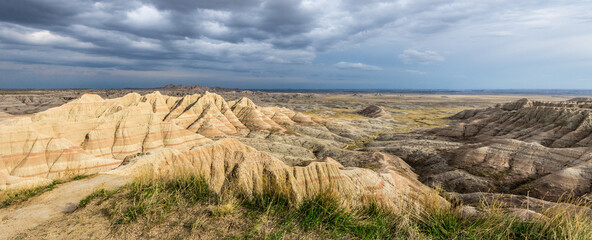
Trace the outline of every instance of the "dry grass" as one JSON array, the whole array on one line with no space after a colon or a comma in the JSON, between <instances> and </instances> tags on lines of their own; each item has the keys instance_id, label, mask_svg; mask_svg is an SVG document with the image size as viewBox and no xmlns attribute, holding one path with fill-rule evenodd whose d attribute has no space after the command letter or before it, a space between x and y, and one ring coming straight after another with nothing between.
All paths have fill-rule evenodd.
<instances>
[{"instance_id":1,"label":"dry grass","mask_svg":"<svg viewBox=\"0 0 592 240\"><path fill-rule=\"evenodd\" d=\"M513 213L512 209L508 208L502 198L484 199L478 205L479 214L475 216L464 216L460 214L461 205L450 208L430 209L423 211L417 221L420 232L435 239L583 239L592 239L592 218L589 214L589 208L583 202L574 201L570 204L559 204L544 211L539 215L535 213L529 217L519 214Z\"/></svg>"},{"instance_id":2,"label":"dry grass","mask_svg":"<svg viewBox=\"0 0 592 240\"><path fill-rule=\"evenodd\" d=\"M178 175L173 178L144 178L124 187L118 191L96 193L83 205L87 208L100 207L116 229L112 235L116 238L129 234L151 238L170 236L185 238L214 239L222 238L239 239L411 239L592 239L592 219L586 212L577 210L574 205L560 204L543 212L541 218L525 219L509 212L503 202L495 200L482 201L478 208L482 214L468 217L458 214L461 207L444 204L436 191L420 199L409 201L402 199L393 206L370 200L354 205L343 199L330 187L297 202L287 189L267 183L261 191L249 196L229 188L220 195L210 191L205 180L194 175Z\"/></svg>"},{"instance_id":3,"label":"dry grass","mask_svg":"<svg viewBox=\"0 0 592 240\"><path fill-rule=\"evenodd\" d=\"M212 216L218 217L222 217L226 216L231 215L237 211L239 205L239 201L236 197L231 194L224 194L222 195L217 197L217 199L216 203L208 207L210 212Z\"/></svg>"},{"instance_id":4,"label":"dry grass","mask_svg":"<svg viewBox=\"0 0 592 240\"><path fill-rule=\"evenodd\" d=\"M79 208L74 214L65 216L73 220L66 223L49 223L42 229L38 228L25 234L27 238L43 237L49 230L60 237L73 232L78 236L109 236L108 239L132 238L163 239L187 238L194 239L407 239L592 239L592 219L587 212L577 210L574 205L560 204L541 213L544 217L527 219L511 214L500 200L483 200L478 209L483 214L468 217L458 214L462 206L445 204L436 190L422 197L411 196L414 200L402 198L397 202L390 204L371 199L355 204L349 199L344 199L330 186L297 201L287 186L277 184L269 179L264 179L263 187L253 194L228 187L218 194L211 190L207 180L196 173L181 169L167 176L148 174L139 175L134 182L114 190L97 190L79 203ZM106 222L95 217L108 218L107 225L86 229L78 223ZM56 228L77 229L74 231L56 231Z\"/></svg>"},{"instance_id":5,"label":"dry grass","mask_svg":"<svg viewBox=\"0 0 592 240\"><path fill-rule=\"evenodd\" d=\"M392 117L398 123L393 128L392 132L407 132L419 129L445 126L450 123L449 117L463 110L472 109L471 107L430 107L414 106L411 108L406 109L390 108L386 108L387 111L393 112ZM310 116L338 119L367 119L367 117L357 114L351 109L328 108L326 109L317 109L305 112L304 113ZM333 114L326 114L327 111L335 113Z\"/></svg>"},{"instance_id":6,"label":"dry grass","mask_svg":"<svg viewBox=\"0 0 592 240\"><path fill-rule=\"evenodd\" d=\"M354 150L358 149L363 148L365 147L367 143L371 142L376 138L374 137L366 139L358 140L357 140L350 144L347 144L345 147L345 149L350 150Z\"/></svg>"},{"instance_id":7,"label":"dry grass","mask_svg":"<svg viewBox=\"0 0 592 240\"><path fill-rule=\"evenodd\" d=\"M324 108L322 109L318 109L302 112L312 117L321 117L339 119L366 119L368 118L359 114L355 113L355 111L351 109L329 108ZM331 114L328 114L324 112L331 112Z\"/></svg>"},{"instance_id":8,"label":"dry grass","mask_svg":"<svg viewBox=\"0 0 592 240\"><path fill-rule=\"evenodd\" d=\"M52 182L48 184L35 187L27 187L23 188L0 191L0 208L4 208L13 205L19 204L25 202L30 199L43 193L50 191L54 189L59 185L71 181L80 180L88 177L90 175L73 175L73 176L62 179L53 180Z\"/></svg>"},{"instance_id":9,"label":"dry grass","mask_svg":"<svg viewBox=\"0 0 592 240\"><path fill-rule=\"evenodd\" d=\"M50 184L39 186L32 188L28 188L7 190L0 192L0 208L2 208L21 203L26 201L31 198L39 195L45 192L53 190L56 186L64 182L60 180L53 180Z\"/></svg>"},{"instance_id":10,"label":"dry grass","mask_svg":"<svg viewBox=\"0 0 592 240\"><path fill-rule=\"evenodd\" d=\"M402 114L392 114L393 119L395 119L399 125L393 128L397 132L407 132L418 129L427 128L440 127L448 125L450 122L449 117L463 110L470 109L466 107L420 107L422 108L400 109L387 109L395 112L399 112Z\"/></svg>"}]
</instances>

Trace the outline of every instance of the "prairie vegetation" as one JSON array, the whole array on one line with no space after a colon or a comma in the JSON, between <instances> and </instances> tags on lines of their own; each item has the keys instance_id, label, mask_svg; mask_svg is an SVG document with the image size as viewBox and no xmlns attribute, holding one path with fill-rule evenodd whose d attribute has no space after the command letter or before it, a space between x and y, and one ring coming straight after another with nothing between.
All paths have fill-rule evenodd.
<instances>
[{"instance_id":1,"label":"prairie vegetation","mask_svg":"<svg viewBox=\"0 0 592 240\"><path fill-rule=\"evenodd\" d=\"M229 191L217 194L212 191L204 178L193 175L182 175L174 178L136 181L116 190L98 190L81 201L77 212L96 211L103 213L102 217L109 219L111 235L115 237L138 236L145 238L161 236L163 229L175 225L164 236L171 239L219 238L234 239L293 239L304 238L327 239L588 239L592 238L592 219L583 212L561 207L551 208L544 212L540 217L526 218L509 213L501 203L483 202L478 208L484 213L480 216L464 216L460 210L463 206L444 207L433 199L424 199L422 211L406 206L386 206L372 200L358 206L353 206L342 200L330 189L326 189L298 203L294 202L289 193L279 188L268 188L252 197Z\"/></svg>"},{"instance_id":2,"label":"prairie vegetation","mask_svg":"<svg viewBox=\"0 0 592 240\"><path fill-rule=\"evenodd\" d=\"M0 191L0 208L4 208L6 207L24 202L31 198L39 195L45 192L53 190L57 186L65 182L79 180L86 178L89 175L76 175L70 178L66 178L65 180L53 180L51 183L31 188L26 188Z\"/></svg>"}]
</instances>

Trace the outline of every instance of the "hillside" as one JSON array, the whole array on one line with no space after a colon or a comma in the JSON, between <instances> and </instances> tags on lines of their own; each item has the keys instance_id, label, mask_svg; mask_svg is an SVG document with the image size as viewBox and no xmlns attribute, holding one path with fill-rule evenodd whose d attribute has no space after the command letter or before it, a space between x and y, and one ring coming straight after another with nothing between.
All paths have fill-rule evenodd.
<instances>
[{"instance_id":1,"label":"hillside","mask_svg":"<svg viewBox=\"0 0 592 240\"><path fill-rule=\"evenodd\" d=\"M0 124L0 138L4 139L0 146L1 166L0 187L7 190L48 184L54 181L80 175L98 174L109 180L116 177L127 183L139 175L173 176L180 170L204 176L214 192L221 193L226 189L251 195L262 191L265 185L270 185L287 189L294 200L300 201L330 186L353 203L370 198L391 205L402 200L420 197L431 192L429 188L419 182L406 164L394 156L350 151L354 155L367 160L363 162L353 162L352 157L334 160L329 155L346 155L341 147L364 133L353 132L346 127L330 120L315 119L285 108L257 106L247 98L227 102L221 96L211 93L189 95L182 97L171 97L156 92L142 96L132 93L119 98L104 99L97 95L88 94L61 106L28 116L7 116ZM353 167L366 164L378 165L381 170L377 171ZM89 189L98 188L103 182L99 181L92 185L84 186ZM72 197L72 202L85 196L81 193ZM316 153L306 149L313 146L319 148ZM290 161L284 162L273 155L278 155ZM8 218L15 213L4 213L4 218ZM270 152L258 151L256 147Z\"/></svg>"},{"instance_id":2,"label":"hillside","mask_svg":"<svg viewBox=\"0 0 592 240\"><path fill-rule=\"evenodd\" d=\"M551 201L577 197L588 198L592 181L592 169L589 161L592 157L590 153L592 130L590 122L592 111L592 102L547 102L522 99L517 101L499 105L490 108L462 111L451 117L455 121L450 126L431 129L412 134L384 134L369 146L376 150L385 151L403 158L417 170L424 182L443 186L446 190L462 193L468 193L489 191L529 196Z\"/></svg>"},{"instance_id":3,"label":"hillside","mask_svg":"<svg viewBox=\"0 0 592 240\"><path fill-rule=\"evenodd\" d=\"M421 123L444 122L441 111L428 109L424 112L437 115L427 120L420 110L393 109L371 105L358 111L332 110L340 115L307 114L276 106L261 107L245 96L229 101L220 95L207 92L176 97L154 92L143 95L132 93L116 98L106 98L93 94L86 94L60 106L29 115L0 114L0 188L2 229L1 238L36 238L47 235L60 240L80 236L120 239L145 238L302 238L427 238L446 239L459 234L468 238L507 239L509 235L533 238L551 238L558 231L589 237L587 216L592 211L587 206L592 178L588 174L588 112L591 105L586 102L538 102L524 99L487 108L465 110L450 117L450 124L442 127L401 132L402 119L413 119ZM227 229L226 234L216 230L216 225ZM560 213L565 211L575 214L563 217ZM454 227L445 225L454 220Z\"/></svg>"}]
</instances>

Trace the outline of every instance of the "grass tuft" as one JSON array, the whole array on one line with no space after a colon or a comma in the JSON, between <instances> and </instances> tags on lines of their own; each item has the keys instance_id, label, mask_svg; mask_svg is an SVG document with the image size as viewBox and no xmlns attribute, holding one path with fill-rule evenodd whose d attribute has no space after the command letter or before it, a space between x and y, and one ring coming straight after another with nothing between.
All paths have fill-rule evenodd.
<instances>
[{"instance_id":1,"label":"grass tuft","mask_svg":"<svg viewBox=\"0 0 592 240\"><path fill-rule=\"evenodd\" d=\"M0 208L4 208L14 204L18 204L26 201L31 198L41 194L45 192L53 190L56 186L63 183L61 180L53 180L50 184L33 188L22 189L16 190L6 190L4 194L4 199L0 203Z\"/></svg>"},{"instance_id":2,"label":"grass tuft","mask_svg":"<svg viewBox=\"0 0 592 240\"><path fill-rule=\"evenodd\" d=\"M84 179L90 176L91 175L77 175L73 177L72 176L71 180L79 180Z\"/></svg>"},{"instance_id":3,"label":"grass tuft","mask_svg":"<svg viewBox=\"0 0 592 240\"><path fill-rule=\"evenodd\" d=\"M0 193L0 208L4 208L15 204L19 204L25 202L30 199L43 193L50 191L54 189L59 185L71 181L84 179L90 175L77 175L71 178L63 180L61 179L54 180L49 184L32 188L26 188L10 190L5 190Z\"/></svg>"},{"instance_id":4,"label":"grass tuft","mask_svg":"<svg viewBox=\"0 0 592 240\"><path fill-rule=\"evenodd\" d=\"M156 218L155 220L159 220L175 206L191 205L210 200L212 193L207 182L203 177L193 176L184 176L170 179L142 181L129 184L124 187L127 192L126 197L129 203L118 204L111 213L115 224L136 222L140 216L149 215Z\"/></svg>"},{"instance_id":5,"label":"grass tuft","mask_svg":"<svg viewBox=\"0 0 592 240\"><path fill-rule=\"evenodd\" d=\"M193 176L181 176L170 179L157 179L134 182L123 187L118 191L98 190L81 201L79 206L83 207L98 199L97 205L111 198L109 212L114 224L133 223L142 218L144 223L157 224L173 209L178 212L196 205L201 205L204 211L200 214L183 219L181 226L189 234L198 233L208 228L211 223L219 220L234 222L238 216L244 217L240 221L250 222L251 226L236 238L282 239L301 235L307 238L355 239L592 239L592 220L587 211L579 211L571 205L559 205L546 211L538 218L525 218L512 213L500 202L492 201L484 202L477 208L482 214L475 216L459 215L461 204L454 204L450 207L443 207L440 201L430 198L419 200L424 207L419 208L412 204L406 207L405 202L397 203L395 207L376 201L368 201L363 204L354 206L349 205L330 188L296 202L291 192L280 186L268 186L262 191L251 195L241 194L228 190L221 194L212 193L205 178Z\"/></svg>"},{"instance_id":6,"label":"grass tuft","mask_svg":"<svg viewBox=\"0 0 592 240\"><path fill-rule=\"evenodd\" d=\"M101 189L92 193L80 201L78 205L78 208L83 208L87 206L88 204L96 199L100 199L97 203L97 206L101 204L105 201L109 199L116 193L120 190L119 189L113 190L109 190Z\"/></svg>"},{"instance_id":7,"label":"grass tuft","mask_svg":"<svg viewBox=\"0 0 592 240\"><path fill-rule=\"evenodd\" d=\"M565 208L561 208L555 209L551 208L545 212L541 218L524 219L500 208L493 207L485 210L487 215L477 218L464 218L458 215L456 211L450 209L424 214L424 217L417 222L421 232L435 239L583 239L592 239L592 219L582 211L575 212L566 215ZM497 204L491 204L488 206L500 206Z\"/></svg>"}]
</instances>

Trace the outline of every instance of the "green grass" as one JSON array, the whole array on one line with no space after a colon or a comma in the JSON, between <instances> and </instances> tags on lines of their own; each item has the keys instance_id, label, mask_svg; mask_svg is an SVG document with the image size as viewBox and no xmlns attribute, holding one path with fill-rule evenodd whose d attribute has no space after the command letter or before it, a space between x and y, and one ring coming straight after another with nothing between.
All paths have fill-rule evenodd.
<instances>
[{"instance_id":1,"label":"green grass","mask_svg":"<svg viewBox=\"0 0 592 240\"><path fill-rule=\"evenodd\" d=\"M159 220L175 206L191 205L210 200L212 194L205 179L201 177L191 176L171 179L139 181L128 184L119 189L108 191L103 189L96 191L80 201L79 207L84 207L93 201L98 200L97 205L99 205L119 192L126 192L123 197L125 201L119 201L113 205L109 214L112 219L114 224L118 224L136 222L141 216L149 216Z\"/></svg>"},{"instance_id":2,"label":"green grass","mask_svg":"<svg viewBox=\"0 0 592 240\"><path fill-rule=\"evenodd\" d=\"M341 201L335 194L330 191L323 191L297 204L290 200L290 197L286 194L270 191L265 192L243 202L243 205L257 214L264 214L272 217L277 224L278 222L278 229L267 239L282 239L284 235L296 229L303 232L314 232L324 236L326 238L346 238L369 239L391 239L396 238L399 233L396 229L398 227L397 220L393 213L376 204L370 204L362 208L351 211L343 207Z\"/></svg>"},{"instance_id":3,"label":"green grass","mask_svg":"<svg viewBox=\"0 0 592 240\"><path fill-rule=\"evenodd\" d=\"M374 138L369 138L367 139L357 140L352 143L345 146L345 149L350 150L355 150L360 148L364 148L368 143L374 140Z\"/></svg>"},{"instance_id":4,"label":"green grass","mask_svg":"<svg viewBox=\"0 0 592 240\"><path fill-rule=\"evenodd\" d=\"M303 234L311 234L312 238L341 239L592 239L592 220L584 213L570 212L563 208L551 209L544 213L546 220L524 220L509 214L502 209L500 204L489 204L480 209L490 214L477 218L470 218L459 216L456 205L451 208L432 207L418 213L408 209L397 210L372 202L356 207L346 207L339 197L330 190L320 192L297 203L289 191L271 187L253 196L241 195L218 195L212 192L204 178L191 176L172 179L135 182L114 191L99 190L82 200L79 205L83 207L94 201L100 204L111 198L110 214L114 224L128 224L136 222L143 217L149 223L157 223L173 209L182 209L200 204L210 210L210 214L184 223L188 229L198 229L214 218L233 218L243 216L242 221L250 222L252 227L236 236L237 239L252 238L281 239L285 237ZM238 210L248 213L245 215L231 215Z\"/></svg>"},{"instance_id":5,"label":"green grass","mask_svg":"<svg viewBox=\"0 0 592 240\"><path fill-rule=\"evenodd\" d=\"M14 191L6 190L4 199L0 203L0 208L4 208L14 204L18 204L24 202L33 197L41 194L45 192L53 190L56 186L63 183L61 180L54 180L53 182L47 185L37 187L33 188L18 190Z\"/></svg>"},{"instance_id":6,"label":"green grass","mask_svg":"<svg viewBox=\"0 0 592 240\"><path fill-rule=\"evenodd\" d=\"M163 215L171 210L173 206L178 206L186 203L190 204L194 204L200 201L208 200L211 196L211 192L207 183L204 178L191 176L186 178L179 178L162 181L135 182L127 186L129 191L127 198L132 201L132 204L113 214L115 217L114 223L127 223L137 221L138 217L144 215L149 214L155 216L160 219Z\"/></svg>"},{"instance_id":7,"label":"green grass","mask_svg":"<svg viewBox=\"0 0 592 240\"><path fill-rule=\"evenodd\" d=\"M77 175L69 179L63 180L57 179L59 180L54 180L49 184L36 187L32 188L26 188L14 190L8 190L2 191L0 198L0 208L4 208L15 204L19 204L25 202L30 199L43 193L50 191L54 189L59 185L71 181L80 180L88 177L91 175Z\"/></svg>"},{"instance_id":8,"label":"green grass","mask_svg":"<svg viewBox=\"0 0 592 240\"><path fill-rule=\"evenodd\" d=\"M71 180L79 180L84 179L89 177L91 175L77 175L73 177L72 176Z\"/></svg>"},{"instance_id":9,"label":"green grass","mask_svg":"<svg viewBox=\"0 0 592 240\"><path fill-rule=\"evenodd\" d=\"M591 219L583 213L567 213L565 209L558 208L548 210L544 215L549 218L545 219L533 219L527 220L509 215L500 209L496 209L487 216L479 218L464 218L450 210L438 211L425 216L424 218L418 221L418 227L422 233L435 239L550 239L592 239Z\"/></svg>"},{"instance_id":10,"label":"green grass","mask_svg":"<svg viewBox=\"0 0 592 240\"><path fill-rule=\"evenodd\" d=\"M302 229L306 231L311 230L318 230L326 232L331 238L352 237L363 239L391 239L395 237L397 233L396 227L395 215L374 204L366 208L360 209L357 211L349 211L342 207L338 197L330 193L321 193L305 201L297 208L297 218Z\"/></svg>"},{"instance_id":11,"label":"green grass","mask_svg":"<svg viewBox=\"0 0 592 240\"><path fill-rule=\"evenodd\" d=\"M101 189L92 193L83 199L79 202L78 207L81 208L86 207L88 204L96 199L99 199L97 203L97 205L99 205L105 201L111 198L115 193L119 192L119 189L113 190L109 190Z\"/></svg>"},{"instance_id":12,"label":"green grass","mask_svg":"<svg viewBox=\"0 0 592 240\"><path fill-rule=\"evenodd\" d=\"M567 239L592 239L592 219L583 212L572 212L566 215L567 210L561 207L548 209L544 214L547 220L526 220L510 215L501 208L502 204L489 204L487 209L481 209L490 213L486 216L479 218L467 218L459 215L456 207L444 209L426 210L418 214L411 212L397 212L376 203L369 203L361 207L352 209L343 207L338 197L329 191L324 191L294 206L290 201L280 194L267 193L248 203L251 209L269 214L275 217L281 227L272 238L281 239L292 228L297 228L305 232L313 231L321 234L327 238L336 239L418 239Z\"/></svg>"}]
</instances>

